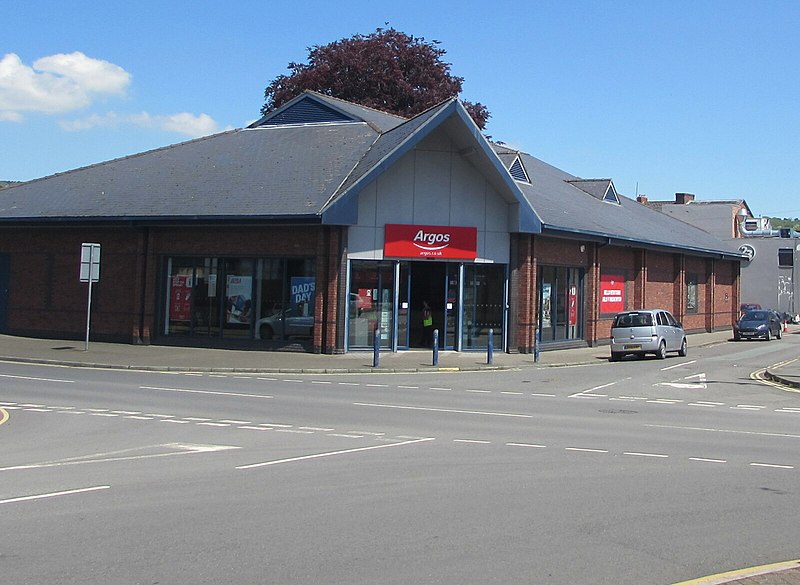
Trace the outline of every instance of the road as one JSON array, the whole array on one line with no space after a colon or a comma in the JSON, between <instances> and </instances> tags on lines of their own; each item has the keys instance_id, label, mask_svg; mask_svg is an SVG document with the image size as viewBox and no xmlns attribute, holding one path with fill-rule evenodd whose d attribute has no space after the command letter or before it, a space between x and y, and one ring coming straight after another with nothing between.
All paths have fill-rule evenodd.
<instances>
[{"instance_id":1,"label":"road","mask_svg":"<svg viewBox=\"0 0 800 585\"><path fill-rule=\"evenodd\" d=\"M7 583L156 583L539 584L667 584L721 571L797 558L800 469L800 396L763 383L750 374L770 364L798 355L800 340L792 336L778 342L723 343L693 350L687 358L603 361L591 366L445 374L244 376L93 370L0 363L0 572Z\"/></svg>"}]
</instances>

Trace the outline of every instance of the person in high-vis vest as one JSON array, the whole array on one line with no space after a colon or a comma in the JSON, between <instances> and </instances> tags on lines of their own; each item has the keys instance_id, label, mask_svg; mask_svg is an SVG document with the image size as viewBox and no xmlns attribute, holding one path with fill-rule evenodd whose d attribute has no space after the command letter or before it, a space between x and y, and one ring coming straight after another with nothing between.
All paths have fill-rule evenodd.
<instances>
[{"instance_id":1,"label":"person in high-vis vest","mask_svg":"<svg viewBox=\"0 0 800 585\"><path fill-rule=\"evenodd\" d=\"M422 321L423 329L421 344L424 347L431 347L432 343L433 325L432 311L427 301L423 301Z\"/></svg>"}]
</instances>

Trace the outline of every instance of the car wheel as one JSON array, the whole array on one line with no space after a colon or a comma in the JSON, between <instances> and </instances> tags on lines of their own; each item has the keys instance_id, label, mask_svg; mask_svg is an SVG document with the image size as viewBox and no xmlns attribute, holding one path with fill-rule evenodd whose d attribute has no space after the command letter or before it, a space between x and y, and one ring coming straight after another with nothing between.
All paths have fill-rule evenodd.
<instances>
[{"instance_id":1,"label":"car wheel","mask_svg":"<svg viewBox=\"0 0 800 585\"><path fill-rule=\"evenodd\" d=\"M262 326L260 331L261 339L265 340L269 340L273 339L274 333L272 328L267 325Z\"/></svg>"},{"instance_id":2,"label":"car wheel","mask_svg":"<svg viewBox=\"0 0 800 585\"><path fill-rule=\"evenodd\" d=\"M656 353L656 357L659 359L665 359L666 357L667 351L666 346L666 342L662 340Z\"/></svg>"},{"instance_id":3,"label":"car wheel","mask_svg":"<svg viewBox=\"0 0 800 585\"><path fill-rule=\"evenodd\" d=\"M688 344L686 338L683 338L681 345L681 346L678 352L679 356L684 357L686 357L688 352Z\"/></svg>"},{"instance_id":4,"label":"car wheel","mask_svg":"<svg viewBox=\"0 0 800 585\"><path fill-rule=\"evenodd\" d=\"M771 342L772 336L771 332L768 328L765 335L765 341L769 342L770 340Z\"/></svg>"},{"instance_id":5,"label":"car wheel","mask_svg":"<svg viewBox=\"0 0 800 585\"><path fill-rule=\"evenodd\" d=\"M613 352L612 350L610 357L610 361L613 362L619 361L623 355L619 352Z\"/></svg>"}]
</instances>

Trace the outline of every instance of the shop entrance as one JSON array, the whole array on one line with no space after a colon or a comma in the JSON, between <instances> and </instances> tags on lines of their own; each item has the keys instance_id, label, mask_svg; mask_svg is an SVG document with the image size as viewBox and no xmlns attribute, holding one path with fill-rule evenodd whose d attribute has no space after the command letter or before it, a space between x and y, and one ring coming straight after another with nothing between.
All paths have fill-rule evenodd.
<instances>
[{"instance_id":1,"label":"shop entrance","mask_svg":"<svg viewBox=\"0 0 800 585\"><path fill-rule=\"evenodd\" d=\"M400 264L400 284L401 308L406 302L408 318L407 331L398 331L398 345L410 348L431 348L433 341L433 329L439 329L439 348L452 347L452 342L448 343L446 332L449 312L447 302L447 264L439 262L406 262ZM432 323L427 328L424 324L424 308L426 303L430 307Z\"/></svg>"}]
</instances>

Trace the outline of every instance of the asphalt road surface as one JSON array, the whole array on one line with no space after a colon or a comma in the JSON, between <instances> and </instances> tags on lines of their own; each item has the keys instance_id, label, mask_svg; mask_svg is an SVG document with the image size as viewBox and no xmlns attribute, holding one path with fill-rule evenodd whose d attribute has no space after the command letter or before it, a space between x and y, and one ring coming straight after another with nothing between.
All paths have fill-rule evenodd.
<instances>
[{"instance_id":1,"label":"asphalt road surface","mask_svg":"<svg viewBox=\"0 0 800 585\"><path fill-rule=\"evenodd\" d=\"M800 396L758 380L754 371L799 354L800 338L792 335L780 341L722 344L692 350L687 358L629 360L578 367L532 368L518 371L392 375L201 375L91 370L0 362L0 581L16 584L216 584L220 583L449 584L666 584L742 567L797 558L800 535Z\"/></svg>"}]
</instances>

